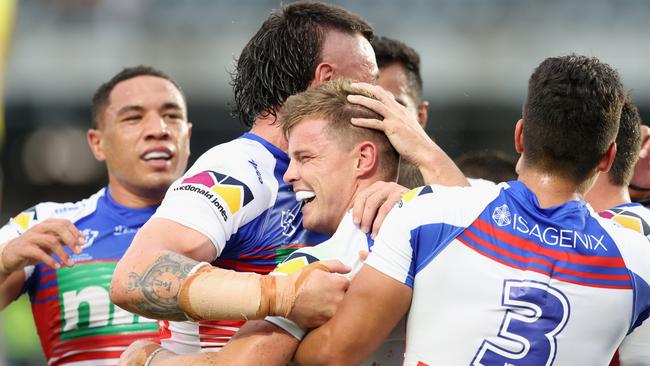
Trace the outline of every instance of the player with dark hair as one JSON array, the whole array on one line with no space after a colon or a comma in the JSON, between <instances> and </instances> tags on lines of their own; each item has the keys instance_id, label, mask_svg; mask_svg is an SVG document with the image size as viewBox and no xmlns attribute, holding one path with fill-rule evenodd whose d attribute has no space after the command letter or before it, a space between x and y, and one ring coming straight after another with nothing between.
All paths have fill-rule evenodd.
<instances>
[{"instance_id":1,"label":"player with dark hair","mask_svg":"<svg viewBox=\"0 0 650 366\"><path fill-rule=\"evenodd\" d=\"M372 42L379 69L378 85L392 93L398 103L403 104L424 129L427 123L429 102L422 100L423 86L420 70L420 56L414 49L399 41L386 37L375 37ZM401 160L398 183L408 188L412 188L424 185L425 183L419 170L412 164L405 160Z\"/></svg>"},{"instance_id":2,"label":"player with dark hair","mask_svg":"<svg viewBox=\"0 0 650 366\"><path fill-rule=\"evenodd\" d=\"M116 263L125 252L136 232L152 215L162 200L167 189L185 170L188 160L191 125L188 121L185 99L177 84L161 71L145 66L124 69L99 88L93 99L93 127L87 132L88 142L96 159L107 163L109 184L90 197L75 203L41 203L19 214L0 230L0 305L4 307L19 296L21 289L29 294L35 321L45 355L50 365L83 364L107 365L116 363L122 351L136 339L158 337L157 322L130 313L109 302L109 286Z\"/></svg>"},{"instance_id":3,"label":"player with dark hair","mask_svg":"<svg viewBox=\"0 0 650 366\"><path fill-rule=\"evenodd\" d=\"M274 279L249 273L265 274L272 271L283 258L298 247L321 243L327 236L307 232L302 226L301 202L296 201L296 195L282 178L289 164L286 139L276 119L282 115L282 105L289 96L329 80L343 77L370 82L376 79L377 69L371 45L372 29L366 21L342 8L324 3L299 1L284 6L272 13L242 51L233 74L236 111L242 122L251 128L249 132L230 142L216 146L199 158L183 177L172 185L156 214L138 233L131 248L119 264L112 284L111 297L118 305L142 315L164 320L162 343L164 347L181 354L218 349L226 343L243 322L232 320L258 318L273 310L264 306L259 291L251 296L231 280L232 272L212 270L204 276L213 296L206 298L206 292L189 291L191 283L185 279L207 261L220 268L246 272L248 288L265 290L277 285ZM311 321L301 310L308 296L303 290L311 289L322 298L340 299L347 286L347 279L320 271L314 271L300 286L287 285L291 293L282 300L292 299L289 317L300 323ZM330 316L336 304L333 300L331 306L320 306L315 318ZM266 286L259 281L269 281L274 284Z\"/></svg>"},{"instance_id":4,"label":"player with dark hair","mask_svg":"<svg viewBox=\"0 0 650 366\"><path fill-rule=\"evenodd\" d=\"M427 364L607 364L626 334L642 323L650 312L650 250L646 238L600 217L580 198L588 191L600 173L608 171L616 155L615 141L625 95L618 74L609 66L593 58L572 55L545 59L530 77L523 115L515 127L515 148L522 154L518 164L519 180L492 187L450 188L434 185L414 190L388 216L362 269L356 276L338 311L330 321L306 336L296 355L298 362L305 364L335 363L356 364L370 353L408 310L406 365ZM375 100L360 98L361 104L379 109ZM382 102L389 98L375 91ZM587 342L584 337L598 333Z\"/></svg>"},{"instance_id":5,"label":"player with dark hair","mask_svg":"<svg viewBox=\"0 0 650 366\"><path fill-rule=\"evenodd\" d=\"M623 107L618 134L616 139L617 151L615 159L609 172L599 176L591 190L585 196L586 201L603 217L612 220L621 226L639 232L650 239L650 211L641 204L631 202L627 187L632 177L635 164L637 160L641 144L640 128L641 124L641 118L629 94ZM625 338L611 365L627 365L641 356L645 363L650 362L650 327L645 323Z\"/></svg>"}]
</instances>

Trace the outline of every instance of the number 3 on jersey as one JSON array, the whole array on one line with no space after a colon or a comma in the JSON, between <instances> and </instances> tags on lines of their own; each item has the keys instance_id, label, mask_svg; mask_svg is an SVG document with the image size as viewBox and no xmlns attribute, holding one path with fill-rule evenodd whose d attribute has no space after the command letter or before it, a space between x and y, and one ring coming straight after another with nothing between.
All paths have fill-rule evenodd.
<instances>
[{"instance_id":1,"label":"number 3 on jersey","mask_svg":"<svg viewBox=\"0 0 650 366\"><path fill-rule=\"evenodd\" d=\"M507 308L497 337L492 339L484 339L472 362L473 366L483 365L487 366L544 365L548 366L552 365L556 354L556 337L562 330L569 319L570 309L567 297L557 289L544 283L532 281L505 280L502 301L502 305Z\"/></svg>"}]
</instances>

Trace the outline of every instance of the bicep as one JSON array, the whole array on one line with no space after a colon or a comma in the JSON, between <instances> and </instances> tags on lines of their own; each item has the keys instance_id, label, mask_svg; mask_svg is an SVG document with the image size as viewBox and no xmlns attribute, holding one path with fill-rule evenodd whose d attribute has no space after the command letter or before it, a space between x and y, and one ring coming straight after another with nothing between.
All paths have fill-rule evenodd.
<instances>
[{"instance_id":1,"label":"bicep","mask_svg":"<svg viewBox=\"0 0 650 366\"><path fill-rule=\"evenodd\" d=\"M153 217L138 232L125 255L133 255L138 256L153 252L166 251L174 252L198 261L205 261L210 262L216 258L218 254L215 246L209 238L204 234L196 230L169 219Z\"/></svg>"},{"instance_id":2,"label":"bicep","mask_svg":"<svg viewBox=\"0 0 650 366\"><path fill-rule=\"evenodd\" d=\"M296 355L296 359L300 364L340 363L358 364L368 357L382 342L408 310L410 305L412 294L412 289L406 285L388 276L369 266L364 265L360 272L356 275L347 294L334 317L321 327L311 332L301 344Z\"/></svg>"}]
</instances>

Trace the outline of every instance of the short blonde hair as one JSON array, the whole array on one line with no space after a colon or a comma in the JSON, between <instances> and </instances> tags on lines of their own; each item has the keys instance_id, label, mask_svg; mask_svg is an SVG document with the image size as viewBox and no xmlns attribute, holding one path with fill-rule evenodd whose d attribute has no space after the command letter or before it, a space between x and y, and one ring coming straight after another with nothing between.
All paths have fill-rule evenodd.
<instances>
[{"instance_id":1,"label":"short blonde hair","mask_svg":"<svg viewBox=\"0 0 650 366\"><path fill-rule=\"evenodd\" d=\"M352 81L345 79L338 79L323 83L314 88L289 97L283 106L281 124L282 130L287 138L292 129L306 118L322 118L328 122L327 130L329 137L339 142L343 148L351 149L357 144L365 140L372 141L379 149L379 164L388 180L394 180L397 174L399 156L383 132L375 130L352 125L350 121L353 118L371 118L383 120L382 116L372 110L360 105L351 103L347 99L347 95L361 95L371 98L376 99L372 94L362 89L351 87Z\"/></svg>"}]
</instances>

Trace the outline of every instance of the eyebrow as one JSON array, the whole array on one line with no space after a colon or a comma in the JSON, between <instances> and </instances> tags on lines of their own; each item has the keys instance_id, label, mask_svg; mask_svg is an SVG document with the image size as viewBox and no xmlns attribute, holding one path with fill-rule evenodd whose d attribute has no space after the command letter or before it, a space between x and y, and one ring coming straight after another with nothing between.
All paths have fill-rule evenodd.
<instances>
[{"instance_id":1,"label":"eyebrow","mask_svg":"<svg viewBox=\"0 0 650 366\"><path fill-rule=\"evenodd\" d=\"M175 109L182 110L182 108L176 103L172 102L168 102L164 104L163 103L162 109Z\"/></svg>"},{"instance_id":2,"label":"eyebrow","mask_svg":"<svg viewBox=\"0 0 650 366\"><path fill-rule=\"evenodd\" d=\"M137 105L129 105L122 107L117 113L118 115L122 115L129 112L141 112L145 110L145 108L141 106ZM169 102L162 105L162 109L164 110L171 109L176 109L182 111L182 109L177 103L171 102Z\"/></svg>"}]
</instances>

